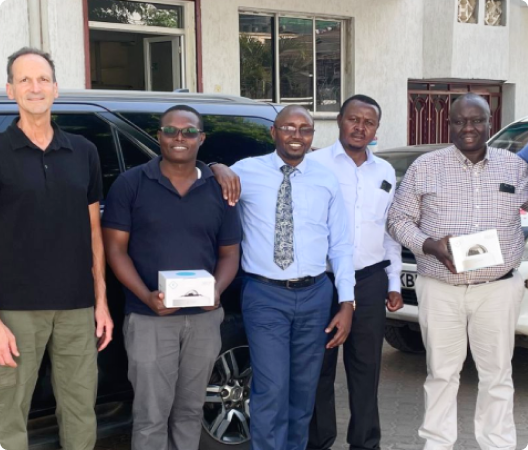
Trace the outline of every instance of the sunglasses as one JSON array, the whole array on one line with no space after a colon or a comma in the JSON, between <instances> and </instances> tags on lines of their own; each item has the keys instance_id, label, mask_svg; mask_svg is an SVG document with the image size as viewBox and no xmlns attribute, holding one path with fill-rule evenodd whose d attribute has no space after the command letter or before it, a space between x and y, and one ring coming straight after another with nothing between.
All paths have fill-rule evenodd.
<instances>
[{"instance_id":1,"label":"sunglasses","mask_svg":"<svg viewBox=\"0 0 528 450\"><path fill-rule=\"evenodd\" d=\"M183 138L195 139L199 136L202 130L194 127L189 127L181 129L173 126L163 126L158 129L164 136L169 137L177 137L180 132Z\"/></svg>"},{"instance_id":2,"label":"sunglasses","mask_svg":"<svg viewBox=\"0 0 528 450\"><path fill-rule=\"evenodd\" d=\"M298 130L301 136L306 137L312 136L314 133L315 129L312 127L302 127L298 129L296 127L287 125L285 126L277 126L276 128L281 131L285 134L289 136L294 136L297 131Z\"/></svg>"}]
</instances>

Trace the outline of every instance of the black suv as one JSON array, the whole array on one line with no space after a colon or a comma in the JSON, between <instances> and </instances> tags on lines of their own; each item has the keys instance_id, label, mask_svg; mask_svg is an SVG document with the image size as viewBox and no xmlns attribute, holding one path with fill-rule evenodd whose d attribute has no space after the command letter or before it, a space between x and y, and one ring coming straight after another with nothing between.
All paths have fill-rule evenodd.
<instances>
[{"instance_id":1,"label":"black suv","mask_svg":"<svg viewBox=\"0 0 528 450\"><path fill-rule=\"evenodd\" d=\"M207 163L214 161L229 165L244 157L260 155L275 150L268 130L281 107L238 97L199 94L105 91L88 90L84 91L62 91L53 108L53 120L66 131L84 136L95 144L98 150L102 168L105 194L120 173L148 161L160 153L156 138L160 115L174 104L186 104L198 110L204 116L204 126L207 137L199 152L199 159ZM222 329L222 349L214 369L207 392L200 449L207 450L231 449L241 450L249 448L249 394L251 371L248 348L240 313L239 297L240 281L238 276L221 298L226 314ZM127 362L121 329L123 320L124 296L120 284L107 267L107 285L108 301L116 327L112 344L99 355L99 388L97 406L100 435L106 435L131 426L130 404L132 393L127 377ZM49 361L45 359L42 365L31 409L29 428L31 450L57 447L57 426L53 416L55 404L52 392ZM0 132L4 131L17 116L17 105L6 98L5 92L0 92Z\"/></svg>"}]
</instances>

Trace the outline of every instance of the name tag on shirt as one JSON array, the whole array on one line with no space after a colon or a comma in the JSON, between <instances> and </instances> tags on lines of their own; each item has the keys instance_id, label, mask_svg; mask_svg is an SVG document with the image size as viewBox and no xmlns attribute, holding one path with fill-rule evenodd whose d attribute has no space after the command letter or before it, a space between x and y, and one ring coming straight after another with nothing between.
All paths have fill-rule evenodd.
<instances>
[{"instance_id":1,"label":"name tag on shirt","mask_svg":"<svg viewBox=\"0 0 528 450\"><path fill-rule=\"evenodd\" d=\"M382 181L380 188L388 193L389 193L392 187L392 184L385 180Z\"/></svg>"},{"instance_id":2,"label":"name tag on shirt","mask_svg":"<svg viewBox=\"0 0 528 450\"><path fill-rule=\"evenodd\" d=\"M505 183L501 183L499 189L500 192L503 192L513 194L515 193L515 187L511 185Z\"/></svg>"}]
</instances>

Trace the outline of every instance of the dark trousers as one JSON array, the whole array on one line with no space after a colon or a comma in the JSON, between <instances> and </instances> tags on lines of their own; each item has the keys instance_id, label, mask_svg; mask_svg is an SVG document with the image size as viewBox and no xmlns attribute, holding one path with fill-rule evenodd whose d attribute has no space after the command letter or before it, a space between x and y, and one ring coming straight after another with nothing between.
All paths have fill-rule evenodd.
<instances>
[{"instance_id":1,"label":"dark trousers","mask_svg":"<svg viewBox=\"0 0 528 450\"><path fill-rule=\"evenodd\" d=\"M351 418L348 426L347 441L351 450L380 450L380 439L381 435L377 400L385 322L385 301L388 290L388 280L385 270L381 269L365 278L356 280L355 293L357 308L354 314L351 332L343 347L343 357L347 380ZM326 450L331 448L337 436L334 390L338 352L338 348L326 350L317 390L315 407L311 422L307 450ZM337 295L334 288L333 314L338 310Z\"/></svg>"},{"instance_id":2,"label":"dark trousers","mask_svg":"<svg viewBox=\"0 0 528 450\"><path fill-rule=\"evenodd\" d=\"M295 289L281 287L250 278L246 279L242 294L242 313L250 350L253 372L250 407L251 419L251 450L304 450L308 439L308 429L314 405L316 391L327 338L324 330L329 321L332 296L332 284L326 276L310 287Z\"/></svg>"}]
</instances>

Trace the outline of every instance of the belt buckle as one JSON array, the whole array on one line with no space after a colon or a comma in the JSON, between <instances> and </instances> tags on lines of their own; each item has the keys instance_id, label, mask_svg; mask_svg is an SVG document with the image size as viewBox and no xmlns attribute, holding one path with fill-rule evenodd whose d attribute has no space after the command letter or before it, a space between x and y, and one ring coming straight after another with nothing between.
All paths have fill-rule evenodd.
<instances>
[{"instance_id":1,"label":"belt buckle","mask_svg":"<svg viewBox=\"0 0 528 450\"><path fill-rule=\"evenodd\" d=\"M296 283L300 281L302 279L298 278L294 278L296 279L292 279L286 280L286 288L290 288L290 283Z\"/></svg>"}]
</instances>

